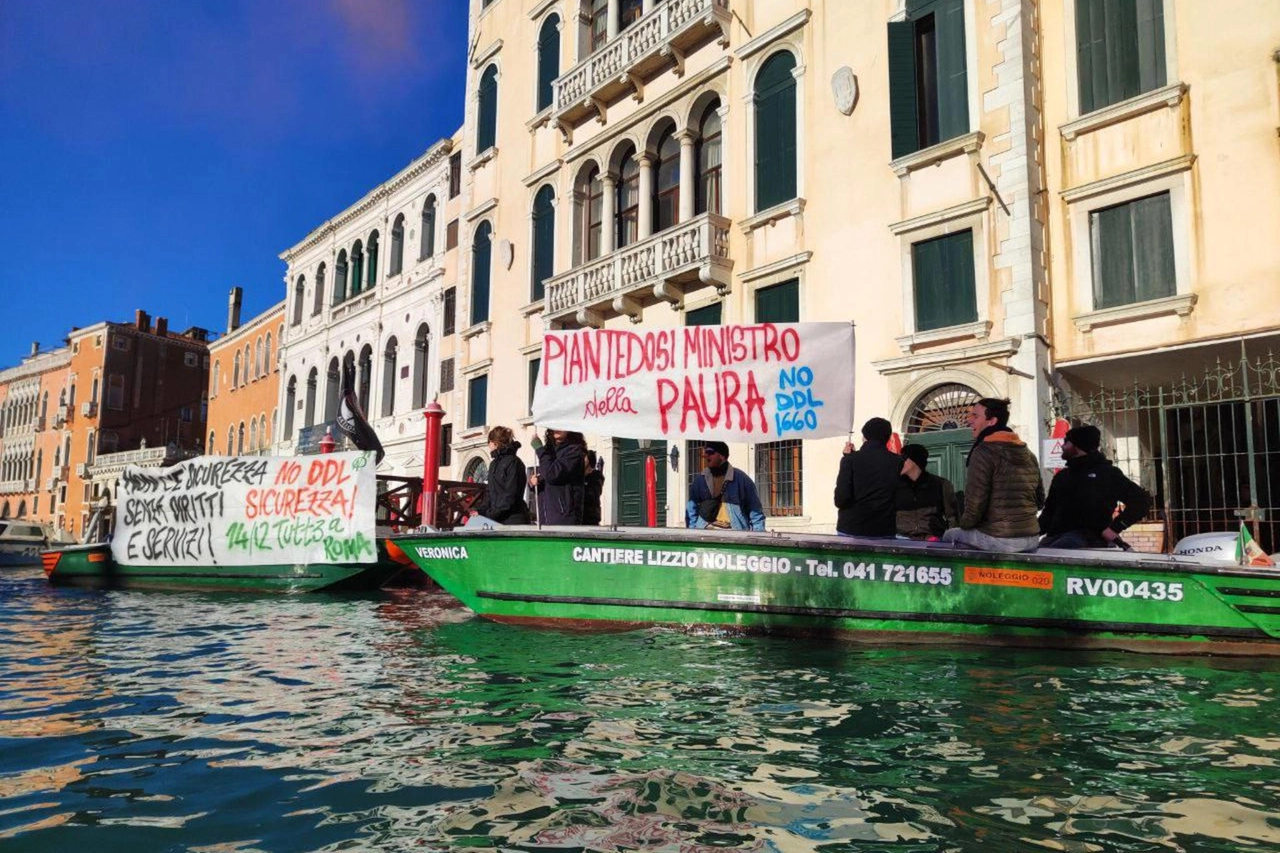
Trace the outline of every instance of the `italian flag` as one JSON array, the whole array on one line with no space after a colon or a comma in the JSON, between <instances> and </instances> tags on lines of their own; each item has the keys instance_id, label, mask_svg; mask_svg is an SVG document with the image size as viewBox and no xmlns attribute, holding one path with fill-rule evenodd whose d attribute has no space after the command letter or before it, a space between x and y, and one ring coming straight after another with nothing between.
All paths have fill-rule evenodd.
<instances>
[{"instance_id":1,"label":"italian flag","mask_svg":"<svg viewBox=\"0 0 1280 853\"><path fill-rule=\"evenodd\" d=\"M1236 561L1238 565L1271 567L1275 566L1275 562L1266 554L1253 538L1246 524L1242 523L1237 540L1236 553Z\"/></svg>"}]
</instances>

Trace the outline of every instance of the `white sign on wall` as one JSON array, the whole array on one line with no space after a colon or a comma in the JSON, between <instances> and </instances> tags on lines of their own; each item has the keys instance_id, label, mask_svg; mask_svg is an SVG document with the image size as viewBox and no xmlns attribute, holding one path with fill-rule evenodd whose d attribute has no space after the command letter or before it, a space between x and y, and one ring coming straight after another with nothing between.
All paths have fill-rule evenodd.
<instances>
[{"instance_id":1,"label":"white sign on wall","mask_svg":"<svg viewBox=\"0 0 1280 853\"><path fill-rule=\"evenodd\" d=\"M532 409L533 419L539 426L622 437L672 440L686 438L755 442L847 436L852 422L854 382L854 331L849 322L696 326L634 331L627 329L588 329L546 332L543 343L540 371Z\"/></svg>"},{"instance_id":2,"label":"white sign on wall","mask_svg":"<svg viewBox=\"0 0 1280 853\"><path fill-rule=\"evenodd\" d=\"M1050 471L1055 472L1065 468L1065 463L1062 453L1063 438L1043 439L1042 446L1041 462L1043 467Z\"/></svg>"},{"instance_id":3,"label":"white sign on wall","mask_svg":"<svg viewBox=\"0 0 1280 853\"><path fill-rule=\"evenodd\" d=\"M198 457L163 469L126 468L120 479L112 553L116 562L130 566L376 563L375 526L376 483L372 452L346 452L303 457Z\"/></svg>"}]
</instances>

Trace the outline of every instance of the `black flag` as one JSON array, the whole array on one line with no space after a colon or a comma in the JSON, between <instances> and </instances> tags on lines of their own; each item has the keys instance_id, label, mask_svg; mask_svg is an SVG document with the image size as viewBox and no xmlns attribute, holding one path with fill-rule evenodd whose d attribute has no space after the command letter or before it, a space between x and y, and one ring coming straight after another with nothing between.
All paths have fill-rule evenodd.
<instances>
[{"instance_id":1,"label":"black flag","mask_svg":"<svg viewBox=\"0 0 1280 853\"><path fill-rule=\"evenodd\" d=\"M382 444L364 416L354 389L354 369L343 368L343 392L336 420L337 427L349 437L354 445L362 451L375 451L375 465L381 462L385 454Z\"/></svg>"}]
</instances>

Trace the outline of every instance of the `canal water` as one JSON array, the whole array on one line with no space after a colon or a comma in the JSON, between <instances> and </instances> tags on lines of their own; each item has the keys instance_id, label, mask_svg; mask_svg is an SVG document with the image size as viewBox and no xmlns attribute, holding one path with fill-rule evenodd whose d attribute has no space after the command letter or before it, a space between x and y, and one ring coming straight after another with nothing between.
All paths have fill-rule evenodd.
<instances>
[{"instance_id":1,"label":"canal water","mask_svg":"<svg viewBox=\"0 0 1280 853\"><path fill-rule=\"evenodd\" d=\"M1086 653L894 648L655 630L585 635L513 628L479 621L443 595L408 590L360 597L199 595L50 589L37 569L0 573L0 850L101 853L495 849L573 851L1217 851L1280 850L1280 663Z\"/></svg>"}]
</instances>

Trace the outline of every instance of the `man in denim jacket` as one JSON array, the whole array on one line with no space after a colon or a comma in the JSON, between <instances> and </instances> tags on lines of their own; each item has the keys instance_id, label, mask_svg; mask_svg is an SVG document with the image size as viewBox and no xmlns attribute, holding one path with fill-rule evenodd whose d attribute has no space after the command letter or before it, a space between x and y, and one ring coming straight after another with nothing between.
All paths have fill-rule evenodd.
<instances>
[{"instance_id":1,"label":"man in denim jacket","mask_svg":"<svg viewBox=\"0 0 1280 853\"><path fill-rule=\"evenodd\" d=\"M703 454L706 467L692 482L686 511L688 527L699 529L724 529L764 531L765 517L755 484L748 475L728 464L729 448L724 442L705 442ZM703 503L718 496L720 500L709 522L699 511Z\"/></svg>"}]
</instances>

